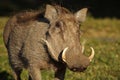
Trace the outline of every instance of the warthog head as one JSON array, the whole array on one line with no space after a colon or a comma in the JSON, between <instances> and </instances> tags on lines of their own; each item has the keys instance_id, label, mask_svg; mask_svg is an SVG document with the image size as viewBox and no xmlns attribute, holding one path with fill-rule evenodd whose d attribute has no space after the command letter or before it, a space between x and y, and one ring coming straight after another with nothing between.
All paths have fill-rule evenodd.
<instances>
[{"instance_id":1,"label":"warthog head","mask_svg":"<svg viewBox=\"0 0 120 80\"><path fill-rule=\"evenodd\" d=\"M74 14L69 11L66 9L62 7L56 6L47 5L45 13L45 17L49 20L50 24L48 25L50 26L48 31L46 39L43 39L46 44L51 57L55 60L59 62L59 61L63 61L68 67L70 70L75 71L80 71L80 72L85 70L89 64L92 59L94 55L94 50L91 46L92 53L90 57L86 57L83 53L83 48L80 43L80 25L83 21L84 22L86 16L87 8L84 8L80 10Z\"/></svg>"}]
</instances>

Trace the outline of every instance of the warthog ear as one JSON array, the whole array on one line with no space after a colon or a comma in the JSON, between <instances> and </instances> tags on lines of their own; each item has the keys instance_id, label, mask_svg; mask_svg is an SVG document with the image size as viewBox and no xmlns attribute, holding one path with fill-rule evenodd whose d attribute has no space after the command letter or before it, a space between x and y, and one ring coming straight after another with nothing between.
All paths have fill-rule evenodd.
<instances>
[{"instance_id":1,"label":"warthog ear","mask_svg":"<svg viewBox=\"0 0 120 80\"><path fill-rule=\"evenodd\" d=\"M86 8L84 8L80 10L74 14L77 21L82 22L84 22L86 18L87 10L89 9Z\"/></svg>"},{"instance_id":2,"label":"warthog ear","mask_svg":"<svg viewBox=\"0 0 120 80\"><path fill-rule=\"evenodd\" d=\"M51 21L56 19L58 14L57 15L57 11L54 6L48 5L46 5L45 17Z\"/></svg>"}]
</instances>

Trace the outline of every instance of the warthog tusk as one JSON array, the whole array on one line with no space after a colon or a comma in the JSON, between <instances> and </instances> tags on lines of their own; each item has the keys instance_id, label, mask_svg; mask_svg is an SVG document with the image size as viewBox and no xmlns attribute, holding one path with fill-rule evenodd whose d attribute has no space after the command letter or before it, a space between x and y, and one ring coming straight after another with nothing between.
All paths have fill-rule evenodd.
<instances>
[{"instance_id":1,"label":"warthog tusk","mask_svg":"<svg viewBox=\"0 0 120 80\"><path fill-rule=\"evenodd\" d=\"M84 53L84 49L85 49L84 45L82 45L82 53Z\"/></svg>"},{"instance_id":2,"label":"warthog tusk","mask_svg":"<svg viewBox=\"0 0 120 80\"><path fill-rule=\"evenodd\" d=\"M82 43L82 53L84 53L85 46L84 46L86 42L85 39Z\"/></svg>"},{"instance_id":3,"label":"warthog tusk","mask_svg":"<svg viewBox=\"0 0 120 80\"><path fill-rule=\"evenodd\" d=\"M62 55L62 59L66 64L66 52L68 49L68 47L67 47L63 50Z\"/></svg>"},{"instance_id":4,"label":"warthog tusk","mask_svg":"<svg viewBox=\"0 0 120 80\"><path fill-rule=\"evenodd\" d=\"M94 56L95 52L93 48L91 47L90 47L92 51L90 56L89 57L90 62L91 62Z\"/></svg>"},{"instance_id":5,"label":"warthog tusk","mask_svg":"<svg viewBox=\"0 0 120 80\"><path fill-rule=\"evenodd\" d=\"M46 44L50 53L51 57L57 61L58 61L58 59L55 55L54 51L52 47L47 40L46 40L42 38L42 39Z\"/></svg>"}]
</instances>

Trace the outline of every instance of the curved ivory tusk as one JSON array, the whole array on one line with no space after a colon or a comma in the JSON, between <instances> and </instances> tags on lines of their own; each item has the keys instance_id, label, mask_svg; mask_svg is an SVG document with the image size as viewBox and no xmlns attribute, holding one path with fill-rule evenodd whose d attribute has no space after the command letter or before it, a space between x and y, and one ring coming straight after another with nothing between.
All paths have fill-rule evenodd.
<instances>
[{"instance_id":1,"label":"curved ivory tusk","mask_svg":"<svg viewBox=\"0 0 120 80\"><path fill-rule=\"evenodd\" d=\"M82 53L84 53L84 49L85 49L84 45L82 45Z\"/></svg>"},{"instance_id":2,"label":"curved ivory tusk","mask_svg":"<svg viewBox=\"0 0 120 80\"><path fill-rule=\"evenodd\" d=\"M94 56L95 52L93 48L91 47L90 47L92 51L91 55L89 57L90 62L91 62Z\"/></svg>"},{"instance_id":3,"label":"curved ivory tusk","mask_svg":"<svg viewBox=\"0 0 120 80\"><path fill-rule=\"evenodd\" d=\"M58 61L58 59L55 55L54 51L52 47L47 40L46 40L42 38L42 39L46 44L50 53L51 57L57 61Z\"/></svg>"},{"instance_id":4,"label":"curved ivory tusk","mask_svg":"<svg viewBox=\"0 0 120 80\"><path fill-rule=\"evenodd\" d=\"M67 49L68 51L68 47L67 47L63 50L62 55L62 59L66 64L66 54L65 56Z\"/></svg>"},{"instance_id":5,"label":"curved ivory tusk","mask_svg":"<svg viewBox=\"0 0 120 80\"><path fill-rule=\"evenodd\" d=\"M86 42L85 39L82 43L82 53L84 53L85 46L84 46Z\"/></svg>"}]
</instances>

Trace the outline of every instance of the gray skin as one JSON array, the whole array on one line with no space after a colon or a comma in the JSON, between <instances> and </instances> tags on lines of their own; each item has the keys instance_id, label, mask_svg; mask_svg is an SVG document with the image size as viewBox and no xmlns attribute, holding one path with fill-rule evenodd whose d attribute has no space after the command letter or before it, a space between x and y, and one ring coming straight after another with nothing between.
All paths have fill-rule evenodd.
<instances>
[{"instance_id":1,"label":"gray skin","mask_svg":"<svg viewBox=\"0 0 120 80\"><path fill-rule=\"evenodd\" d=\"M79 25L85 20L87 9L85 8L80 10L74 14L62 7L58 6L47 5L46 8L45 12L37 11L23 12L15 15L9 19L5 27L3 36L5 45L7 49L9 58L9 62L14 72L14 76L15 80L21 80L20 75L22 71L23 67L27 69L29 73L29 80L41 80L40 70L46 69L50 69L51 68L55 70L55 76L54 80L64 80L65 71L67 66L70 70L75 71L81 72L85 70L88 66L90 62L89 58L85 56L82 52L82 47L80 43L80 32ZM62 53L67 46L68 48L66 52L64 57ZM53 51L51 51L51 50L46 42L47 41L51 47Z\"/></svg>"}]
</instances>

